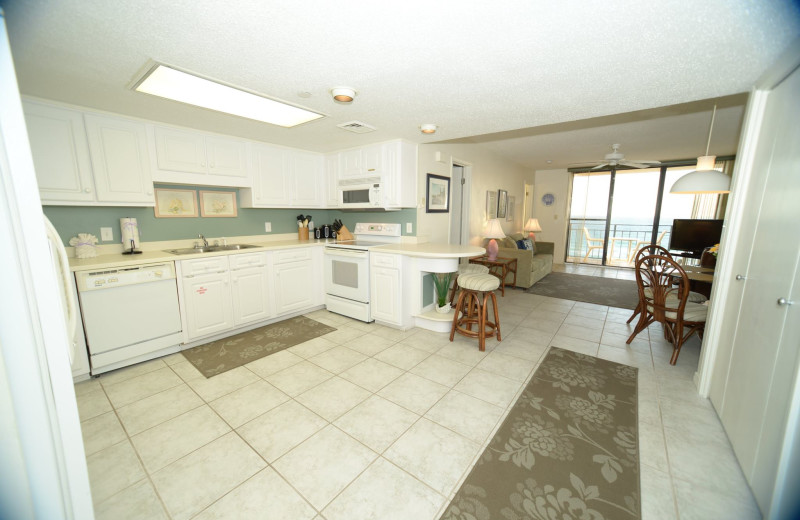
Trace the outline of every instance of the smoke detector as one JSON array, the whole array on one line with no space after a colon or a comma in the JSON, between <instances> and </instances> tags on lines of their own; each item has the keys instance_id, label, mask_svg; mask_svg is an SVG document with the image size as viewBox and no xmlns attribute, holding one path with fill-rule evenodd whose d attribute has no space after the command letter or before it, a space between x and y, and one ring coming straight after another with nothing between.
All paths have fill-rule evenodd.
<instances>
[{"instance_id":1,"label":"smoke detector","mask_svg":"<svg viewBox=\"0 0 800 520\"><path fill-rule=\"evenodd\" d=\"M376 128L372 126L362 122L356 120L344 123L335 126L340 128L354 133L361 134L372 132L376 130Z\"/></svg>"}]
</instances>

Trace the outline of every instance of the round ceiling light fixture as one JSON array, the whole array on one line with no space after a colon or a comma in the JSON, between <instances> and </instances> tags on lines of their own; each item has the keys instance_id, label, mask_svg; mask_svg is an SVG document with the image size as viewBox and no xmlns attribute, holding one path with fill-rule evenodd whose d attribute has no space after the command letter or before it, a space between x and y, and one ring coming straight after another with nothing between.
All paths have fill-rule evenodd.
<instances>
[{"instance_id":1,"label":"round ceiling light fixture","mask_svg":"<svg viewBox=\"0 0 800 520\"><path fill-rule=\"evenodd\" d=\"M421 124L420 127L421 132L425 134L434 134L437 130L437 125L433 124Z\"/></svg>"},{"instance_id":2,"label":"round ceiling light fixture","mask_svg":"<svg viewBox=\"0 0 800 520\"><path fill-rule=\"evenodd\" d=\"M335 87L330 90L330 92L336 102L343 103L347 104L352 102L357 93L354 89L347 87Z\"/></svg>"}]
</instances>

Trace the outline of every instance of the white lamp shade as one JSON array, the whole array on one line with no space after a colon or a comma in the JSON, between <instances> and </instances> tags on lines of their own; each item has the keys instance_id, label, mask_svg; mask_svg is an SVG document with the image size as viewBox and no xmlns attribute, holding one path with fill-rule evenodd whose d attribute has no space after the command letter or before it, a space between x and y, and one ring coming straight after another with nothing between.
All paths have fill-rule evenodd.
<instances>
[{"instance_id":1,"label":"white lamp shade","mask_svg":"<svg viewBox=\"0 0 800 520\"><path fill-rule=\"evenodd\" d=\"M505 236L498 219L492 219L488 221L484 234L484 237L492 239L500 239L505 238L506 234Z\"/></svg>"},{"instance_id":2,"label":"white lamp shade","mask_svg":"<svg viewBox=\"0 0 800 520\"><path fill-rule=\"evenodd\" d=\"M697 170L685 175L676 181L670 189L670 193L683 194L697 194L726 193L730 193L730 177L717 170L713 169L716 157L714 156L703 156L698 158Z\"/></svg>"},{"instance_id":3,"label":"white lamp shade","mask_svg":"<svg viewBox=\"0 0 800 520\"><path fill-rule=\"evenodd\" d=\"M538 219L534 218L529 218L523 229L530 232L538 232L542 231Z\"/></svg>"}]
</instances>

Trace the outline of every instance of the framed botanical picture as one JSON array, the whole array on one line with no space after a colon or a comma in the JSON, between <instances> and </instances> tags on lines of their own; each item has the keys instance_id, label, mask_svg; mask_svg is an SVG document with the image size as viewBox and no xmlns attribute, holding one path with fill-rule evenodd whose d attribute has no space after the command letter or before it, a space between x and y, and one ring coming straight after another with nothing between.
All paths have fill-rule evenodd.
<instances>
[{"instance_id":1,"label":"framed botanical picture","mask_svg":"<svg viewBox=\"0 0 800 520\"><path fill-rule=\"evenodd\" d=\"M220 191L200 191L200 209L202 217L237 217L236 192Z\"/></svg>"},{"instance_id":2,"label":"framed botanical picture","mask_svg":"<svg viewBox=\"0 0 800 520\"><path fill-rule=\"evenodd\" d=\"M445 213L449 212L449 200L450 178L428 173L427 176L426 199L426 213Z\"/></svg>"},{"instance_id":3,"label":"framed botanical picture","mask_svg":"<svg viewBox=\"0 0 800 520\"><path fill-rule=\"evenodd\" d=\"M507 213L506 220L509 221L513 221L514 219L515 205L515 197L513 196L509 196L511 197L508 197L507 209Z\"/></svg>"},{"instance_id":4,"label":"framed botanical picture","mask_svg":"<svg viewBox=\"0 0 800 520\"><path fill-rule=\"evenodd\" d=\"M156 218L164 218L197 217L198 213L196 193L194 190L163 188L155 188L155 205L154 209Z\"/></svg>"},{"instance_id":5,"label":"framed botanical picture","mask_svg":"<svg viewBox=\"0 0 800 520\"><path fill-rule=\"evenodd\" d=\"M507 190L502 190L498 190L497 214L497 218L506 218L507 210Z\"/></svg>"},{"instance_id":6,"label":"framed botanical picture","mask_svg":"<svg viewBox=\"0 0 800 520\"><path fill-rule=\"evenodd\" d=\"M497 193L492 190L488 190L486 198L486 220L497 218Z\"/></svg>"}]
</instances>

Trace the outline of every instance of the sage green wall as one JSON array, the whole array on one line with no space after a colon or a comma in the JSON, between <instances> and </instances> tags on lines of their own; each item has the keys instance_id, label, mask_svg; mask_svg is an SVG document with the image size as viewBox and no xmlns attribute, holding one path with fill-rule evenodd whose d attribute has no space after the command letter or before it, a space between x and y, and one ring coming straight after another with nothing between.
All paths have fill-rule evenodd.
<instances>
[{"instance_id":1,"label":"sage green wall","mask_svg":"<svg viewBox=\"0 0 800 520\"><path fill-rule=\"evenodd\" d=\"M54 225L66 246L70 239L80 233L90 233L101 239L100 227L112 227L114 240L109 242L97 242L103 244L117 243L121 240L119 219L125 217L137 218L141 240L145 242L196 238L201 233L208 237L228 237L292 233L297 230L296 216L300 214L311 214L316 225L331 223L338 218L352 231L356 222L376 222L401 223L404 235L414 235L416 231L416 208L389 212L357 212L321 209L254 209L238 207L238 217L226 218L201 217L191 218L155 218L154 207L45 206L44 206L43 211ZM181 189L237 191L237 206L239 206L239 194L237 189L188 186L181 185ZM265 233L264 222L272 222L272 233ZM412 222L413 233L405 233L406 222Z\"/></svg>"}]
</instances>

